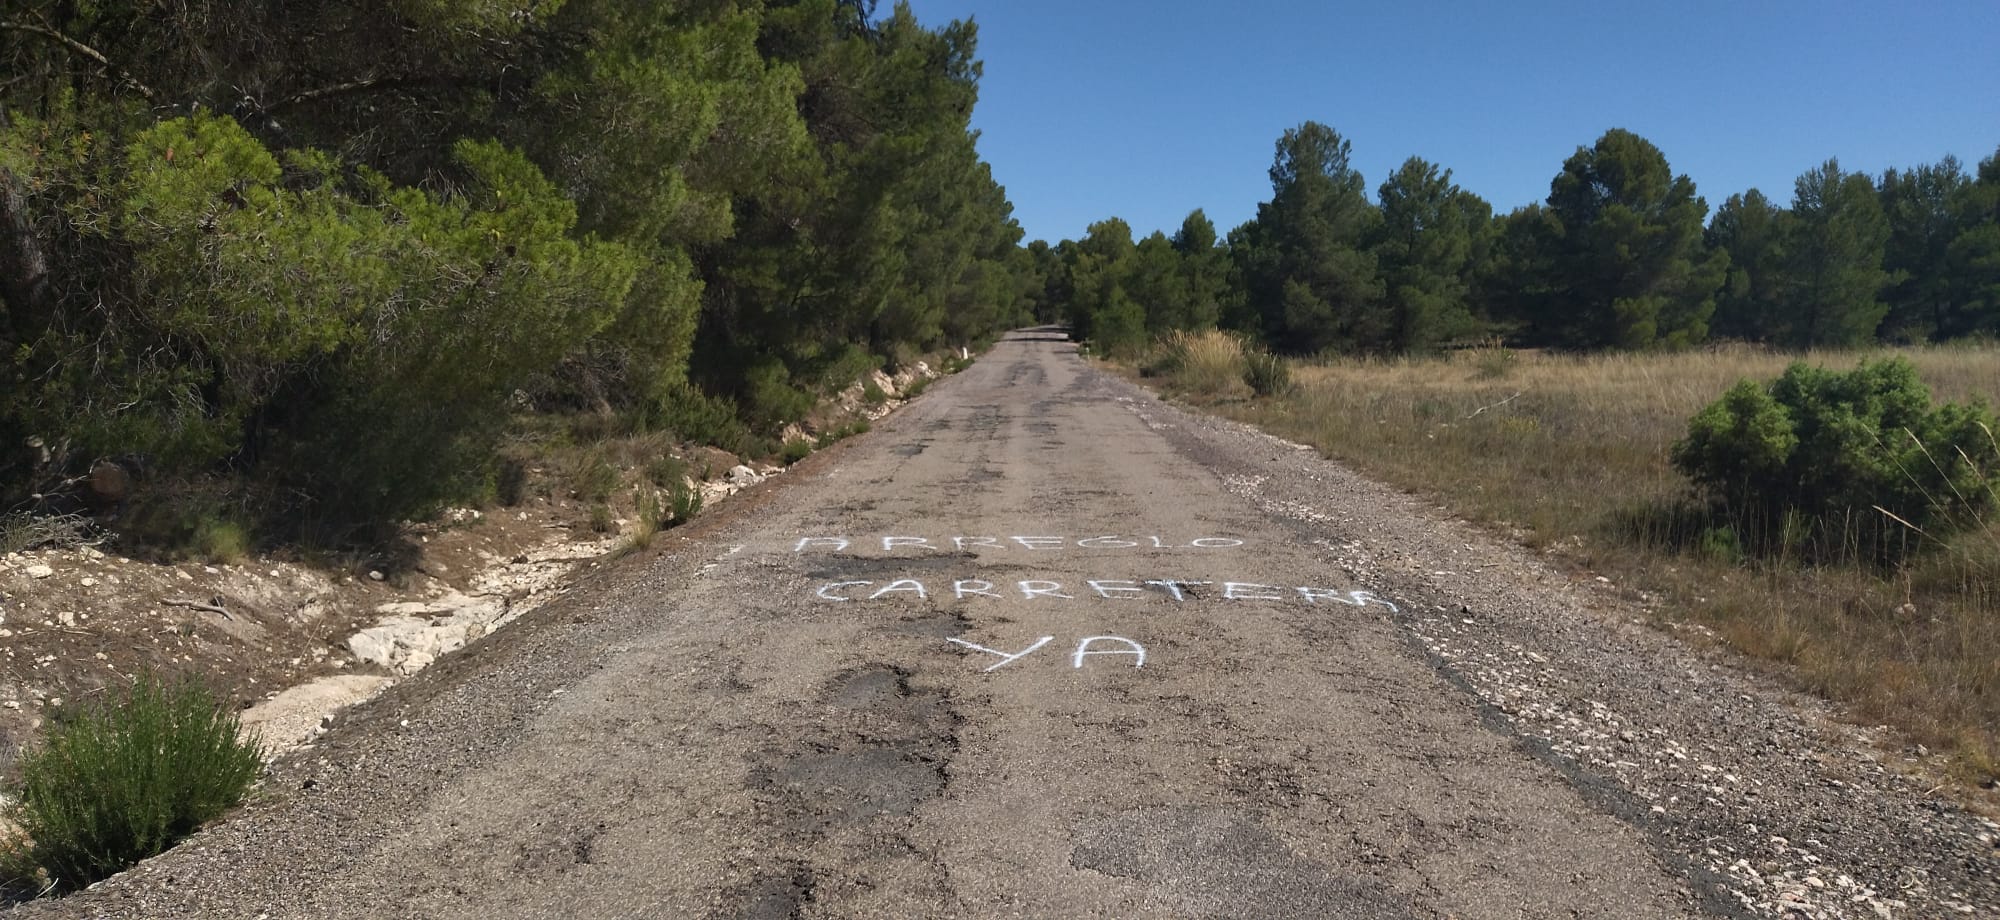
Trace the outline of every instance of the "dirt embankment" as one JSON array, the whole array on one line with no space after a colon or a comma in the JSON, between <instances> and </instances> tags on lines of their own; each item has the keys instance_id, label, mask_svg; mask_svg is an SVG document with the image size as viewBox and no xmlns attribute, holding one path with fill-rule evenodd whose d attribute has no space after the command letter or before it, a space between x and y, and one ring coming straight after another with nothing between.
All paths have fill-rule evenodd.
<instances>
[{"instance_id":1,"label":"dirt embankment","mask_svg":"<svg viewBox=\"0 0 2000 920\"><path fill-rule=\"evenodd\" d=\"M592 519L591 503L567 487L557 462L528 470L533 480L516 507L450 510L432 522L407 525L394 549L309 563L275 554L234 562L152 561L121 554L115 538L0 554L0 778L4 778L53 712L125 684L140 671L201 679L242 710L244 723L260 732L273 755L322 733L333 712L372 695L569 589L577 576L631 539L641 526L632 507L617 507L608 529ZM835 395L804 425L786 430L788 443L889 414L916 382L937 376L926 363L896 375L877 373ZM713 448L685 450L690 485L709 507L784 470L773 462L749 464ZM621 481L642 481L641 470L621 469Z\"/></svg>"}]
</instances>

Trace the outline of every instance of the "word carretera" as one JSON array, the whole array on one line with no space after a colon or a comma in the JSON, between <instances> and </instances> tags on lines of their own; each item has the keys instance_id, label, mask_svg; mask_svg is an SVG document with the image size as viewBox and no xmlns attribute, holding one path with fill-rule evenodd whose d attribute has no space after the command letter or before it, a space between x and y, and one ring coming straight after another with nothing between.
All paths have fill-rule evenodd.
<instances>
[{"instance_id":1,"label":"word carretera","mask_svg":"<svg viewBox=\"0 0 2000 920\"><path fill-rule=\"evenodd\" d=\"M858 546L873 548L878 545L883 553L903 551L963 551L977 549L1029 550L1092 549L1224 549L1244 546L1245 541L1237 538L1208 536L1187 539L1146 536L1105 535L1081 538L1057 536L955 536L951 537L895 536L871 537L857 540L842 536L811 536L800 538L792 549L796 553L821 552L843 552Z\"/></svg>"},{"instance_id":2,"label":"word carretera","mask_svg":"<svg viewBox=\"0 0 2000 920\"><path fill-rule=\"evenodd\" d=\"M1079 600L1136 600L1158 596L1176 602L1216 599L1227 601L1279 601L1313 605L1332 603L1355 607L1378 605L1395 612L1398 607L1368 591L1304 587L1285 587L1246 582L1163 579L1089 579L1067 585L1056 581L1035 579L998 583L980 578L930 583L912 577L887 581L856 580L831 582L818 586L813 593L822 601L841 602L945 598L961 601L976 598L1035 600L1044 599Z\"/></svg>"}]
</instances>

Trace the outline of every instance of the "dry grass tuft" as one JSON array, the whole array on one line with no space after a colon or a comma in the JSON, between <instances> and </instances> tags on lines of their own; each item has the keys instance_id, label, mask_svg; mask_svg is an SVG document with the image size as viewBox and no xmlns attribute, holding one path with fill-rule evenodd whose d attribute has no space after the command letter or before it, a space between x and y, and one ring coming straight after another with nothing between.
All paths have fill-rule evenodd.
<instances>
[{"instance_id":1,"label":"dry grass tuft","mask_svg":"<svg viewBox=\"0 0 2000 920\"><path fill-rule=\"evenodd\" d=\"M1295 367L1293 392L1280 399L1225 403L1223 409L1399 486L1437 494L1467 516L1509 528L1526 541L1663 596L1661 615L1704 624L1746 654L1779 663L1804 686L1850 704L1860 720L1896 724L1916 742L1953 752L1960 777L1981 782L2000 775L2000 552L2000 520L1938 540L1893 571L1824 549L1793 559L1753 560L1727 540L1701 530L1686 483L1668 464L1669 447L1685 433L1688 418L1741 378L1772 379L1797 355L1731 347L1675 354L1563 356L1486 349L1427 359L1361 359ZM1914 363L1937 399L1958 402L2000 396L2000 348L1942 347L1897 350ZM1805 355L1810 362L1844 370L1877 353L1825 352ZM1847 561L1808 566L1804 557Z\"/></svg>"},{"instance_id":2,"label":"dry grass tuft","mask_svg":"<svg viewBox=\"0 0 2000 920\"><path fill-rule=\"evenodd\" d=\"M1150 373L1165 377L1169 385L1178 392L1201 398L1237 397L1247 394L1245 379L1246 355L1242 340L1223 332L1209 330L1201 332L1174 331L1155 345L1152 359L1146 364Z\"/></svg>"}]
</instances>

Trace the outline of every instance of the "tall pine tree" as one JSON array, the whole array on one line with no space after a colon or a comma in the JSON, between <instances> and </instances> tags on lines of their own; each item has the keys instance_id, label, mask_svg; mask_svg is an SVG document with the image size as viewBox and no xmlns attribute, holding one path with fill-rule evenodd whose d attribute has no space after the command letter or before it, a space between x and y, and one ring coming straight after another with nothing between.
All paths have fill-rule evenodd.
<instances>
[{"instance_id":1,"label":"tall pine tree","mask_svg":"<svg viewBox=\"0 0 2000 920\"><path fill-rule=\"evenodd\" d=\"M1614 128L1589 148L1579 148L1552 182L1547 211L1555 226L1552 291L1556 296L1537 318L1538 331L1552 342L1568 346L1637 348L1683 346L1704 340L1727 258L1702 246L1702 231L1708 207L1687 175L1674 176L1662 151L1635 133Z\"/></svg>"}]
</instances>

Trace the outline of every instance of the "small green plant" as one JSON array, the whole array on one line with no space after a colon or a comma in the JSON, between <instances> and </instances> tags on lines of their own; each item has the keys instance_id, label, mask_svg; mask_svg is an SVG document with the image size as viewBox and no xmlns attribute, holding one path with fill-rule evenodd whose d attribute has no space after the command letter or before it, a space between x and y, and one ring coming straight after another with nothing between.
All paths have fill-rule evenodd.
<instances>
[{"instance_id":1,"label":"small green plant","mask_svg":"<svg viewBox=\"0 0 2000 920\"><path fill-rule=\"evenodd\" d=\"M607 533L613 530L615 526L611 510L607 504L601 502L591 505L589 512L589 524L592 531L598 533Z\"/></svg>"},{"instance_id":2,"label":"small green plant","mask_svg":"<svg viewBox=\"0 0 2000 920\"><path fill-rule=\"evenodd\" d=\"M1794 553L1816 542L1825 548L1895 559L1929 538L1978 524L1993 506L2000 483L2000 451L1993 447L1994 416L1982 403L1935 405L1910 362L1897 358L1864 363L1844 374L1795 362L1769 386L1744 379L1689 420L1687 435L1672 448L1672 463L1730 515L1749 522L1765 549Z\"/></svg>"},{"instance_id":3,"label":"small green plant","mask_svg":"<svg viewBox=\"0 0 2000 920\"><path fill-rule=\"evenodd\" d=\"M1484 380L1502 379L1512 374L1519 365L1519 360L1517 354L1496 341L1473 350L1474 378Z\"/></svg>"},{"instance_id":4,"label":"small green plant","mask_svg":"<svg viewBox=\"0 0 2000 920\"><path fill-rule=\"evenodd\" d=\"M206 688L194 682L167 683L142 675L122 698L87 704L52 722L42 743L21 758L19 799L6 815L20 829L16 837L0 840L0 896L22 898L75 891L159 853L240 803L263 767L259 742L243 735L237 717Z\"/></svg>"},{"instance_id":5,"label":"small green plant","mask_svg":"<svg viewBox=\"0 0 2000 920\"><path fill-rule=\"evenodd\" d=\"M915 399L928 389L934 378L916 375L904 389L903 396L905 400Z\"/></svg>"},{"instance_id":6,"label":"small green plant","mask_svg":"<svg viewBox=\"0 0 2000 920\"><path fill-rule=\"evenodd\" d=\"M871 378L864 382L862 396L865 403L871 406L878 406L888 401L889 395Z\"/></svg>"},{"instance_id":7,"label":"small green plant","mask_svg":"<svg viewBox=\"0 0 2000 920\"><path fill-rule=\"evenodd\" d=\"M675 526L691 521L701 512L703 505L703 493L697 488L691 487L684 482L677 482L669 486L669 494L671 521Z\"/></svg>"},{"instance_id":8,"label":"small green plant","mask_svg":"<svg viewBox=\"0 0 2000 920\"><path fill-rule=\"evenodd\" d=\"M646 465L645 471L647 480L657 486L664 488L670 488L686 479L689 474L689 465L684 459L670 454L662 454Z\"/></svg>"},{"instance_id":9,"label":"small green plant","mask_svg":"<svg viewBox=\"0 0 2000 920\"><path fill-rule=\"evenodd\" d=\"M661 506L656 489L649 487L643 487L635 491L635 501L637 512L637 522L629 544L632 549L645 549L650 545L654 537L663 526L665 515Z\"/></svg>"},{"instance_id":10,"label":"small green plant","mask_svg":"<svg viewBox=\"0 0 2000 920\"><path fill-rule=\"evenodd\" d=\"M584 501L601 503L606 501L619 485L619 471L610 462L602 450L593 449L584 453L577 462L572 479L572 487L577 497Z\"/></svg>"},{"instance_id":11,"label":"small green plant","mask_svg":"<svg viewBox=\"0 0 2000 920\"><path fill-rule=\"evenodd\" d=\"M193 548L204 560L220 564L234 564L242 562L250 554L251 540L247 527L237 521L211 517L197 521L192 540Z\"/></svg>"},{"instance_id":12,"label":"small green plant","mask_svg":"<svg viewBox=\"0 0 2000 920\"><path fill-rule=\"evenodd\" d=\"M797 438L785 442L780 453L780 458L785 466L789 466L798 462L811 454L816 447L810 438Z\"/></svg>"},{"instance_id":13,"label":"small green plant","mask_svg":"<svg viewBox=\"0 0 2000 920\"><path fill-rule=\"evenodd\" d=\"M1292 387L1290 364L1283 358L1263 351L1253 351L1245 354L1244 380L1258 396L1266 397L1283 395L1291 391Z\"/></svg>"}]
</instances>

